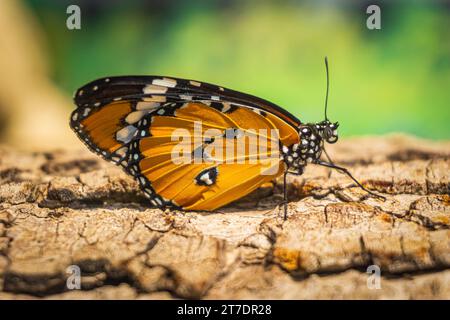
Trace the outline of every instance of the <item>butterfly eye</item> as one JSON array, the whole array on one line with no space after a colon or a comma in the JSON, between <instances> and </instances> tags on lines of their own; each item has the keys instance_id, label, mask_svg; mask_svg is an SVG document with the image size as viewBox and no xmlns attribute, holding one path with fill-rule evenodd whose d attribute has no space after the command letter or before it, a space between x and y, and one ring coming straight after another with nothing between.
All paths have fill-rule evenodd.
<instances>
[{"instance_id":1,"label":"butterfly eye","mask_svg":"<svg viewBox=\"0 0 450 320\"><path fill-rule=\"evenodd\" d=\"M337 131L335 126L331 127L332 126L328 126L324 128L323 137L328 143L332 144L336 142L337 142L338 138Z\"/></svg>"},{"instance_id":2,"label":"butterfly eye","mask_svg":"<svg viewBox=\"0 0 450 320\"><path fill-rule=\"evenodd\" d=\"M323 138L326 140L330 139L328 138L331 137L332 133L332 129L331 128L327 126L327 127L324 128L323 133Z\"/></svg>"}]
</instances>

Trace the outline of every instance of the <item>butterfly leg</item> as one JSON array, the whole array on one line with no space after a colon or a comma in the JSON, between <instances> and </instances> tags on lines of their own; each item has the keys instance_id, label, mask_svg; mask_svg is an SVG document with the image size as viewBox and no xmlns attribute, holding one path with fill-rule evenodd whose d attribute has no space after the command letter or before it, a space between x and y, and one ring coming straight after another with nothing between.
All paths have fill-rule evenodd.
<instances>
[{"instance_id":1,"label":"butterfly leg","mask_svg":"<svg viewBox=\"0 0 450 320\"><path fill-rule=\"evenodd\" d=\"M283 179L283 195L284 215L284 220L287 220L287 207L288 201L287 182L287 174L301 175L304 171L304 167L298 167L293 170L289 168L284 172Z\"/></svg>"},{"instance_id":2,"label":"butterfly leg","mask_svg":"<svg viewBox=\"0 0 450 320\"><path fill-rule=\"evenodd\" d=\"M351 173L346 168L338 166L333 163L329 163L324 161L318 160L314 163L316 164L330 168L340 171L345 174L353 180L361 189L374 196L378 198L380 198L386 200L386 198L365 188L357 179L353 177Z\"/></svg>"},{"instance_id":3,"label":"butterfly leg","mask_svg":"<svg viewBox=\"0 0 450 320\"><path fill-rule=\"evenodd\" d=\"M287 205L288 201L287 196L287 176L288 172L287 169L284 173L283 178L283 196L284 214L284 220L287 220Z\"/></svg>"}]
</instances>

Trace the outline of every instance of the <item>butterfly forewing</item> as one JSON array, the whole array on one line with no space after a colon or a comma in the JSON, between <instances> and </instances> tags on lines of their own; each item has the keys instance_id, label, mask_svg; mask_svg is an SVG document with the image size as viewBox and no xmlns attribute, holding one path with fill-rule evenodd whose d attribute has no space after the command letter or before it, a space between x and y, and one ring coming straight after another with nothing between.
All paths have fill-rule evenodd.
<instances>
[{"instance_id":1,"label":"butterfly forewing","mask_svg":"<svg viewBox=\"0 0 450 320\"><path fill-rule=\"evenodd\" d=\"M90 106L98 103L103 104L108 103L115 99L125 99L134 101L138 101L145 97L160 95L166 98L167 101L176 102L190 100L217 101L226 101L233 102L274 114L288 124L297 129L301 121L284 109L268 101L255 96L200 81L158 76L126 76L124 77L112 77L96 80L84 86L77 91L75 95L75 102L79 107L84 106Z\"/></svg>"}]
</instances>

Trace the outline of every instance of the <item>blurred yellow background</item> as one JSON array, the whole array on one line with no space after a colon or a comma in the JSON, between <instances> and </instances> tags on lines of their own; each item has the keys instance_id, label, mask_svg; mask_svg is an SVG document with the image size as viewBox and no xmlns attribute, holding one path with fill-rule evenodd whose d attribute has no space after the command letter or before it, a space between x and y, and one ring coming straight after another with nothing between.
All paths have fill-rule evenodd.
<instances>
[{"instance_id":1,"label":"blurred yellow background","mask_svg":"<svg viewBox=\"0 0 450 320\"><path fill-rule=\"evenodd\" d=\"M2 72L0 83L0 136L3 142L25 146L38 144L47 146L78 145L68 127L68 115L72 108L71 95L79 87L87 82L103 76L135 74L166 75L211 82L273 101L296 115L304 122L322 121L325 90L325 73L323 57L328 56L330 62L331 82L329 113L331 120L340 122L340 136L383 134L393 132L404 132L435 139L450 139L450 1L241 1L236 0L180 1L168 0L136 1L98 0L84 1L30 0L24 1L2 0L0 6L0 65ZM369 30L366 26L366 7L375 3L381 7L381 30ZM67 8L72 3L81 8L81 30L69 30L66 26Z\"/></svg>"}]
</instances>

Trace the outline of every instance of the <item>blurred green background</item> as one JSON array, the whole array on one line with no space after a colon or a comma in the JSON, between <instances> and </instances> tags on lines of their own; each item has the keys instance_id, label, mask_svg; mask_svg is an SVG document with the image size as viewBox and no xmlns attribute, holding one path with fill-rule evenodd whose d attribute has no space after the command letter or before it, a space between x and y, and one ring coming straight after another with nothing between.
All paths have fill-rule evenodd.
<instances>
[{"instance_id":1,"label":"blurred green background","mask_svg":"<svg viewBox=\"0 0 450 320\"><path fill-rule=\"evenodd\" d=\"M207 1L175 1L171 0L137 1L74 1L28 0L24 2L38 18L44 33L51 64L53 81L69 96L80 86L98 77L115 75L142 74L168 75L210 82L265 98L278 104L296 115L305 122L322 121L325 82L324 55L330 60L331 86L329 113L331 120L340 122L340 136L379 134L399 131L436 139L450 139L450 3L441 1L236 1L211 0ZM366 25L366 7L372 3L381 6L381 30L367 30ZM67 30L66 25L66 9L69 4L78 4L81 9L81 30Z\"/></svg>"}]
</instances>

